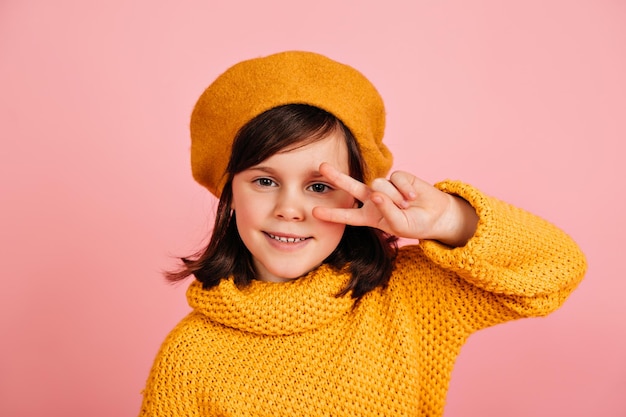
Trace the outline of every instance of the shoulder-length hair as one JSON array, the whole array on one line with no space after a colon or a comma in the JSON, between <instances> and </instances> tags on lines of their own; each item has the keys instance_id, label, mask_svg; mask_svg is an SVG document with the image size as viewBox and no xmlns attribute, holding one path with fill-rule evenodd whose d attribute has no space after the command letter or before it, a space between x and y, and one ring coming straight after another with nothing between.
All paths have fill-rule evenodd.
<instances>
[{"instance_id":1,"label":"shoulder-length hair","mask_svg":"<svg viewBox=\"0 0 626 417\"><path fill-rule=\"evenodd\" d=\"M239 236L234 213L231 209L232 197L232 180L235 175L260 163L282 150L306 145L322 139L337 130L342 132L347 144L350 176L360 181L364 181L367 168L355 137L345 125L332 114L314 106L302 104L289 104L273 108L255 117L240 129L233 142L231 155L225 174L226 180L218 205L213 232L207 247L191 257L181 258L182 265L179 271L166 272L166 278L172 282L180 281L191 275L201 282L204 288L210 288L219 284L221 280L233 277L235 285L245 288L256 276L252 256ZM392 273L397 252L397 238L375 228L347 225L342 238L336 249L323 261L338 271L348 270L352 278L337 296L350 294L357 302L366 294L376 288L386 286Z\"/></svg>"}]
</instances>

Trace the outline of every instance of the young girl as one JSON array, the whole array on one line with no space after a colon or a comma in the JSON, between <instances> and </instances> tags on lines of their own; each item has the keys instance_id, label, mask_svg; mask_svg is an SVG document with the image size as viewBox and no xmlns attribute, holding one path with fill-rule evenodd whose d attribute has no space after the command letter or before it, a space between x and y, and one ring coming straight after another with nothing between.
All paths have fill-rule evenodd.
<instances>
[{"instance_id":1,"label":"young girl","mask_svg":"<svg viewBox=\"0 0 626 417\"><path fill-rule=\"evenodd\" d=\"M183 269L168 275L173 282L195 275L186 295L193 310L170 334L159 351L145 388L141 416L442 416L453 363L471 332L516 318L545 315L559 307L583 277L587 265L581 251L567 235L549 223L460 182L448 181L432 186L406 172L396 172L385 179L392 162L390 153L382 142L385 115L382 100L372 84L355 69L311 52L286 52L239 63L222 74L200 97L191 116L191 161L195 179L220 199L209 247L193 258L183 258ZM419 239L419 244L397 248L396 237Z\"/></svg>"}]
</instances>

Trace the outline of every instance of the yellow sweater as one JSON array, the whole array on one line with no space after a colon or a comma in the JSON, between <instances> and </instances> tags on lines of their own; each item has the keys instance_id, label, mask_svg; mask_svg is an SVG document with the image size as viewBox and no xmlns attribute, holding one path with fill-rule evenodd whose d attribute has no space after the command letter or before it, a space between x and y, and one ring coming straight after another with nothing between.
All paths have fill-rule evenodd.
<instances>
[{"instance_id":1,"label":"yellow sweater","mask_svg":"<svg viewBox=\"0 0 626 417\"><path fill-rule=\"evenodd\" d=\"M586 268L584 257L574 242L560 230L538 217L482 194L472 187L456 182L447 182L437 185L444 191L460 195L474 206L480 218L476 234L464 247L452 249L431 240L401 248L389 287L368 293L355 309L351 298L334 296L348 280L348 275L338 274L324 265L299 280L282 284L257 282L242 290L237 289L231 280L223 280L219 286L205 291L196 280L188 289L188 301L193 310L169 335L160 349L146 385L141 412L141 417L255 416L441 416L454 362L468 336L479 329L517 318L544 315L558 308L582 278Z\"/></svg>"}]
</instances>

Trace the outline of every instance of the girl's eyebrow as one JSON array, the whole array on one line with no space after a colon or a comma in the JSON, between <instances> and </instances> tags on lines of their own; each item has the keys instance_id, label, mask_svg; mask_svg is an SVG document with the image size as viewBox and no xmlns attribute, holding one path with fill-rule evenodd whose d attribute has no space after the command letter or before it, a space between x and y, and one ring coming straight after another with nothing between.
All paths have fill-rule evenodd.
<instances>
[{"instance_id":1,"label":"girl's eyebrow","mask_svg":"<svg viewBox=\"0 0 626 417\"><path fill-rule=\"evenodd\" d=\"M271 175L277 175L277 171L273 168L268 166L258 165L256 166L251 167L247 170L252 171L261 171ZM326 178L317 170L315 170L308 173L308 176L315 179L320 178Z\"/></svg>"},{"instance_id":2,"label":"girl's eyebrow","mask_svg":"<svg viewBox=\"0 0 626 417\"><path fill-rule=\"evenodd\" d=\"M247 169L251 171L253 170L258 171L262 171L267 173L274 174L275 172L275 170L273 168L260 165L256 165L258 166L253 166Z\"/></svg>"}]
</instances>

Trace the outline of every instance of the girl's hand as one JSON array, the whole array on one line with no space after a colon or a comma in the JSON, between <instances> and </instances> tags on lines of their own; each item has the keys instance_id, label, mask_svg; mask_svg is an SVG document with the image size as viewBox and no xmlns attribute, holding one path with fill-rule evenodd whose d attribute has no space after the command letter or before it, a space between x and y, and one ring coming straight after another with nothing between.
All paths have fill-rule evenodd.
<instances>
[{"instance_id":1,"label":"girl's hand","mask_svg":"<svg viewBox=\"0 0 626 417\"><path fill-rule=\"evenodd\" d=\"M356 226L365 226L374 227L399 237L407 238L436 240L453 247L462 246L473 236L478 220L477 214L468 202L459 197L445 193L409 173L400 171L394 172L389 179L378 178L373 181L370 187L339 171L327 163L321 163L319 172L333 185L349 193L356 199L361 202L363 206L350 209L315 207L312 214L320 220Z\"/></svg>"}]
</instances>

